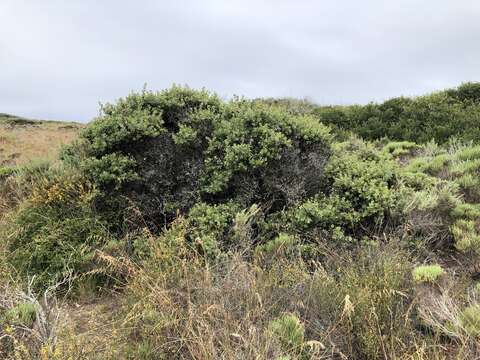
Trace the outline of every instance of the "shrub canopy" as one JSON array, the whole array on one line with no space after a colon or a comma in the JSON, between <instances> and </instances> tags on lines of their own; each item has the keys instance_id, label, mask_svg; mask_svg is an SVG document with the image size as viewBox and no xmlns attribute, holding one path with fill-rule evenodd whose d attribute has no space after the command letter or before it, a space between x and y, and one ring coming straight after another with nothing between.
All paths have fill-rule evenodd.
<instances>
[{"instance_id":1,"label":"shrub canopy","mask_svg":"<svg viewBox=\"0 0 480 360\"><path fill-rule=\"evenodd\" d=\"M211 93L179 87L157 93L143 91L103 107L103 113L82 134L79 142L64 151L63 158L80 167L87 176L105 195L99 206L110 209L120 206L117 201L122 195L128 197L151 225L160 225L173 218L177 211L186 212L195 204L201 202L212 205L233 201L245 208L254 203L268 204L271 209L279 209L315 194L321 186L323 169L329 157L331 136L327 127L307 115L294 115L269 105L241 99L224 102ZM116 199L117 203L112 205L112 199Z\"/></svg>"}]
</instances>

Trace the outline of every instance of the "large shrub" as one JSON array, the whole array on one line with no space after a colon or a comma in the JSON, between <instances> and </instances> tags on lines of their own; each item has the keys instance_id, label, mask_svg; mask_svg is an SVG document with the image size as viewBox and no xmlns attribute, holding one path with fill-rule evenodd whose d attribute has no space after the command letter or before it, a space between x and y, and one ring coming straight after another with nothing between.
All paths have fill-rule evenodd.
<instances>
[{"instance_id":1,"label":"large shrub","mask_svg":"<svg viewBox=\"0 0 480 360\"><path fill-rule=\"evenodd\" d=\"M329 158L331 137L328 128L307 115L295 115L267 104L239 99L224 103L217 96L204 91L196 91L186 88L174 87L158 93L142 92L102 107L102 114L85 129L76 143L63 149L61 156L63 163L27 171L17 179L22 193L7 230L9 260L23 277L35 276L37 287L44 288L53 282L82 274L101 274L97 261L104 254L127 254L141 257L148 252L148 246L138 235L144 228L158 234L182 213L188 216L189 230L187 236L190 243L207 255L215 258L221 251L240 246L255 230L245 223L243 236L234 229L244 210L258 203L265 214L276 212L318 194L323 185L325 166Z\"/></svg>"},{"instance_id":2,"label":"large shrub","mask_svg":"<svg viewBox=\"0 0 480 360\"><path fill-rule=\"evenodd\" d=\"M137 207L148 224L153 227L166 224L175 216L177 211L186 212L198 202L212 205L233 201L244 208L254 203L264 203L274 210L299 201L317 193L321 185L324 166L329 156L330 135L328 128L314 119L304 115L293 115L285 111L265 104L239 99L226 103L206 91L196 91L186 88L175 87L158 93L146 92L131 95L115 104L104 106L102 115L93 122L82 134L79 142L64 151L63 159L79 167L104 195L98 199L98 208L108 210L114 208L121 210L132 204ZM123 196L130 199L131 203L121 200Z\"/></svg>"}]
</instances>

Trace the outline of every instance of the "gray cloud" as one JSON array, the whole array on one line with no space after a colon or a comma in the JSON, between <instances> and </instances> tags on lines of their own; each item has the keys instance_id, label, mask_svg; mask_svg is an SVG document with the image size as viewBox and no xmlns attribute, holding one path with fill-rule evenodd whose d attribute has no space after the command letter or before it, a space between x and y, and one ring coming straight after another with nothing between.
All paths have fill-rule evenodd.
<instances>
[{"instance_id":1,"label":"gray cloud","mask_svg":"<svg viewBox=\"0 0 480 360\"><path fill-rule=\"evenodd\" d=\"M146 82L149 89L163 89L175 83L208 88L227 98L235 94L249 96L284 96L307 97L321 103L362 103L381 100L396 95L415 95L480 79L480 2L468 0L383 1L259 0L129 0L3 0L0 5L0 112L7 112L33 117L87 121L98 113L98 102L111 101L134 90L140 90Z\"/></svg>"}]
</instances>

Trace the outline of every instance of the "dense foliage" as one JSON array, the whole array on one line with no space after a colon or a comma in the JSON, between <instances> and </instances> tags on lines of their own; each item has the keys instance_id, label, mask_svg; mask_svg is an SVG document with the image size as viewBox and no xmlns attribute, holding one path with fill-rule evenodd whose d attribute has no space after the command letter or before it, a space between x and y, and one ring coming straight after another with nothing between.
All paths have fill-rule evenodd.
<instances>
[{"instance_id":1,"label":"dense foliage","mask_svg":"<svg viewBox=\"0 0 480 360\"><path fill-rule=\"evenodd\" d=\"M425 143L433 139L439 143L445 143L452 137L467 141L472 140L477 142L480 137L480 83L465 83L457 88L418 97L400 97L389 99L382 103L370 103L366 105L338 106L318 106L307 101L295 101L291 99L275 100L269 99L263 100L267 103L272 103L295 113L302 113L311 114L325 124L332 126L343 138L350 133L356 134L367 140L374 140L384 138L395 140L412 141L418 143Z\"/></svg>"},{"instance_id":2,"label":"dense foliage","mask_svg":"<svg viewBox=\"0 0 480 360\"><path fill-rule=\"evenodd\" d=\"M328 128L306 116L292 115L275 108L240 99L225 103L208 92L175 87L170 90L157 93L146 92L131 95L115 104L102 107L104 114L93 122L82 134L78 145L64 151L65 160L78 164L87 177L105 194L103 201L110 207L109 199L123 195L129 198L151 225L163 225L174 217L177 211L186 212L197 203L202 202L212 205L233 201L243 207L256 203L268 203L272 209L280 209L287 205L315 194L321 185L323 168L330 155L330 136Z\"/></svg>"}]
</instances>

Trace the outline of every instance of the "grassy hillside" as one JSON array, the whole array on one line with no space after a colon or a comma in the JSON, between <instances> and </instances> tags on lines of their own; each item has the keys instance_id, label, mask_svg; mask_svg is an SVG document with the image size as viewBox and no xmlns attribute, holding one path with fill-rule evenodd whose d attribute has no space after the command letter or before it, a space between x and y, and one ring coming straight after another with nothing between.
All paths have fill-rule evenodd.
<instances>
[{"instance_id":1,"label":"grassy hillside","mask_svg":"<svg viewBox=\"0 0 480 360\"><path fill-rule=\"evenodd\" d=\"M477 83L413 99L394 100L362 107L321 107L302 100L222 100L213 93L176 87L163 91L134 94L102 107L102 114L82 130L75 124L17 122L8 116L2 129L13 134L9 151L14 151L29 139L42 139L36 151L31 143L0 176L2 212L0 254L0 357L18 359L468 359L480 358L480 146L475 136ZM450 116L453 110L462 112L461 128ZM58 156L51 157L50 147L66 143ZM37 157L51 159L47 162L29 161ZM376 116L363 116L373 110Z\"/></svg>"},{"instance_id":2,"label":"grassy hillside","mask_svg":"<svg viewBox=\"0 0 480 360\"><path fill-rule=\"evenodd\" d=\"M34 120L27 119L6 114L0 113L0 167L24 165L35 160L53 160L57 158L58 152L61 145L69 143L77 136L78 132L83 126L82 124L74 123Z\"/></svg>"}]
</instances>

